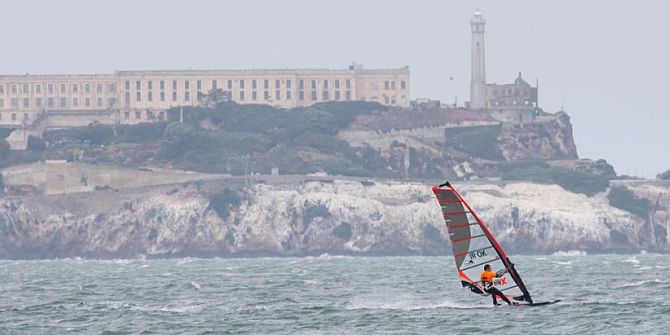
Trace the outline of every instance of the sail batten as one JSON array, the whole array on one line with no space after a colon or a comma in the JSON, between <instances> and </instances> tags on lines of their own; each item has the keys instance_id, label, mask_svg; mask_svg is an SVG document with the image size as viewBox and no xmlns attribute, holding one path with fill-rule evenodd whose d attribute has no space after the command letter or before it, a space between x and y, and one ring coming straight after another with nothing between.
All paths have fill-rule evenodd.
<instances>
[{"instance_id":1,"label":"sail batten","mask_svg":"<svg viewBox=\"0 0 670 335\"><path fill-rule=\"evenodd\" d=\"M465 237L458 239L452 239L451 241L452 243L456 243L465 242L466 240L470 240L482 237L486 237L486 235L484 234L479 235L466 237Z\"/></svg>"},{"instance_id":2,"label":"sail batten","mask_svg":"<svg viewBox=\"0 0 670 335\"><path fill-rule=\"evenodd\" d=\"M533 303L532 299L518 273L501 246L484 223L475 212L456 190L449 183L432 187L441 208L449 234L454 257L459 276L473 292L480 294L484 294L478 274L483 270L483 265L490 264L494 271L507 274L502 275L497 286L499 290L506 291L506 295Z\"/></svg>"},{"instance_id":3,"label":"sail batten","mask_svg":"<svg viewBox=\"0 0 670 335\"><path fill-rule=\"evenodd\" d=\"M460 269L462 271L468 270L472 268L480 267L486 264L488 264L501 259L498 257L496 257L496 258L483 262Z\"/></svg>"}]
</instances>

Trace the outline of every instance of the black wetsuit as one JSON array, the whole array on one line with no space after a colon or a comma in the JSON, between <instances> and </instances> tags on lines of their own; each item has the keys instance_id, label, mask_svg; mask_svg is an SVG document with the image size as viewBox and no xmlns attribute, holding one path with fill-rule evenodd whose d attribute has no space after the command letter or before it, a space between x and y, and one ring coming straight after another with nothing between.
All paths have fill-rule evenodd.
<instances>
[{"instance_id":1,"label":"black wetsuit","mask_svg":"<svg viewBox=\"0 0 670 335\"><path fill-rule=\"evenodd\" d=\"M498 305L497 300L497 296L498 296L503 300L510 305L512 305L510 301L502 292L492 285L491 285L487 288L485 288L485 292L491 294L493 302L494 305Z\"/></svg>"}]
</instances>

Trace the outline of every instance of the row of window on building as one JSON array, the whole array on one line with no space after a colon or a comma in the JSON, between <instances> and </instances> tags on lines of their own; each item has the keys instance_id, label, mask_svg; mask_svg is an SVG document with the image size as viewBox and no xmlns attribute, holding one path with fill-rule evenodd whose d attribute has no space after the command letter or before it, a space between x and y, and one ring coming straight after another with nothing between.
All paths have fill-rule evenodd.
<instances>
[{"instance_id":1,"label":"row of window on building","mask_svg":"<svg viewBox=\"0 0 670 335\"><path fill-rule=\"evenodd\" d=\"M116 98L112 97L105 99L100 97L93 99L88 97L81 100L78 98L71 98L71 99L64 97L57 99L53 97L49 97L45 99L39 97L34 99L28 98L21 99L21 105L19 106L19 98L11 98L8 105L5 104L5 99L0 98L0 109L5 108L46 108L44 107L53 108L66 108L73 107L71 108L84 107L107 108L114 106L116 102Z\"/></svg>"},{"instance_id":2,"label":"row of window on building","mask_svg":"<svg viewBox=\"0 0 670 335\"><path fill-rule=\"evenodd\" d=\"M166 119L166 115L164 111L162 111L158 112L158 116L154 111L149 110L145 110L145 114L146 112L145 119L150 120L161 120L161 121ZM134 119L137 120L142 120L142 111L134 111ZM131 112L129 111L125 111L123 115L124 115L124 120L130 120L131 118Z\"/></svg>"},{"instance_id":3,"label":"row of window on building","mask_svg":"<svg viewBox=\"0 0 670 335\"><path fill-rule=\"evenodd\" d=\"M15 122L18 121L18 115L15 111L14 113L11 113L10 120ZM23 115L23 120L21 121L29 121L30 117L29 118L29 113L24 112ZM0 113L0 121L3 121L3 113Z\"/></svg>"},{"instance_id":4,"label":"row of window on building","mask_svg":"<svg viewBox=\"0 0 670 335\"><path fill-rule=\"evenodd\" d=\"M396 81L384 81L384 90L395 90L396 88ZM406 90L406 81L402 80L400 82L400 89L404 90L405 88Z\"/></svg>"},{"instance_id":5,"label":"row of window on building","mask_svg":"<svg viewBox=\"0 0 670 335\"><path fill-rule=\"evenodd\" d=\"M269 101L274 99L276 101L293 99L292 80L286 80L285 85L285 93L282 100L281 81L276 79L274 89L274 98L271 94L270 85L270 80L263 80L263 100ZM340 80L334 80L334 90L332 96L334 100L351 100L351 81L348 79L343 81L342 85ZM142 81L137 80L134 85L135 91L135 101L139 102L143 100L143 92L146 96L146 100L150 102L154 101L154 88L153 81L146 81L145 83L147 90L143 91ZM246 92L247 88L245 79L237 81L239 91L238 96L239 101L246 101L248 97ZM259 100L258 87L258 80L251 80L251 95L250 100L255 101ZM331 100L331 93L328 80L324 80L322 87L322 100ZM183 101L191 101L191 82L187 80L183 82L184 91L183 96ZM298 80L298 101L305 101L305 80ZM165 81L159 80L159 88L158 97L161 102L166 101L165 85ZM317 91L317 80L311 80L311 101L319 101ZM129 105L131 98L131 82L126 80L124 102ZM172 80L172 102L178 101L178 80ZM226 87L227 90L223 90L224 95L232 98L233 81L228 79ZM203 89L202 81L198 80L196 83L197 94L201 94ZM212 90L218 90L217 80L212 80ZM340 90L342 86L346 90L343 94Z\"/></svg>"},{"instance_id":6,"label":"row of window on building","mask_svg":"<svg viewBox=\"0 0 670 335\"><path fill-rule=\"evenodd\" d=\"M167 114L163 111L156 113L150 110L146 110L144 119L149 120L165 120ZM7 113L10 117L9 120L14 121L21 121L25 122L30 120L30 115L26 112L22 113L24 119L19 120L20 113L12 112L11 115ZM133 114L135 120L141 120L143 119L142 115L142 111L134 111ZM131 120L131 112L127 111L123 114L125 120ZM3 121L3 113L0 113L0 121Z\"/></svg>"},{"instance_id":7,"label":"row of window on building","mask_svg":"<svg viewBox=\"0 0 670 335\"><path fill-rule=\"evenodd\" d=\"M17 96L20 88L23 96L30 95L32 91L36 95L43 94L43 88L48 95L53 95L57 89L60 94L67 94L67 85L69 85L73 94L83 93L90 94L94 89L97 94L107 93L114 94L118 91L115 83L110 83L38 84L14 84L8 84L9 90L5 91L5 84L0 84L0 96L6 92ZM308 80L310 89L308 96L305 92L306 80L300 79L297 83L297 97L300 102L308 99L312 101L345 100L352 100L350 79L322 80L320 87L322 91L318 92L318 80ZM79 107L90 107L105 108L113 106L116 98L110 97L107 101L107 105L102 97L92 98L87 96L81 100L77 96L70 99L63 97L56 101L54 97L35 98L34 105L32 99L25 97L23 99L11 98L10 103L7 107L18 108L20 101L23 108L40 107L58 108ZM258 84L262 82L263 91L262 100L268 101L293 100L292 80L285 80L283 85L285 90L282 97L282 80L275 80L274 95L271 95L270 80L250 80L251 86L251 97L247 95L246 79L236 80L238 91L238 101L259 101ZM134 84L136 102L143 101L143 95L148 102L154 102L154 80L136 80ZM192 97L191 88L191 80L183 80L183 101L191 101ZM158 80L158 100L162 102L166 101L166 80ZM171 101L178 102L178 80L171 80ZM124 102L130 105L131 97L131 81L126 79ZM232 92L234 84L233 80L226 80L224 95L233 98ZM384 90L396 90L396 81L384 81ZM196 80L195 84L198 96L203 93L203 80ZM217 80L211 80L211 90L219 90L219 85ZM400 89L406 89L406 82L403 80L399 82ZM0 108L6 108L4 99L0 99ZM391 100L384 103L396 104ZM143 85L147 88L143 93ZM340 91L344 87L344 92Z\"/></svg>"},{"instance_id":8,"label":"row of window on building","mask_svg":"<svg viewBox=\"0 0 670 335\"><path fill-rule=\"evenodd\" d=\"M508 88L507 89L503 88L501 89L494 89L493 94L494 92L494 96L527 96L531 95L530 90L524 90Z\"/></svg>"},{"instance_id":9,"label":"row of window on building","mask_svg":"<svg viewBox=\"0 0 670 335\"><path fill-rule=\"evenodd\" d=\"M361 97L360 100L367 101L378 102L382 102L387 105L396 105L397 103L404 104L408 101L405 95L401 96L399 101L398 102L397 96L393 95L393 96L384 95L381 100L379 96L371 96L367 98L365 97Z\"/></svg>"},{"instance_id":10,"label":"row of window on building","mask_svg":"<svg viewBox=\"0 0 670 335\"><path fill-rule=\"evenodd\" d=\"M139 91L146 87L149 91L154 89L154 80L136 80L134 84L134 90ZM232 91L235 83L240 90L246 89L246 84L247 80L243 79L238 80L221 80L226 83L225 88L228 90ZM271 80L266 79L260 80L254 79L250 80L252 89L258 89L258 82L263 81L263 88L267 90L270 89ZM341 82L346 89L351 89L351 80L349 79L342 80L337 79L332 81L335 89L341 89ZM223 86L218 85L219 80L211 80L210 89L224 89ZM184 90L191 90L191 80L183 80L183 86ZM165 80L158 80L158 86L159 90L163 91L166 89ZM196 80L196 89L201 92L203 89L203 80ZM178 80L171 80L171 86L173 91L178 90ZM292 80L285 80L284 88L288 89L292 89ZM125 80L125 91L131 91L131 80ZM277 79L273 88L277 89L282 87L282 80ZM305 80L301 79L297 80L299 89L304 89ZM323 88L329 88L330 80L323 80ZM311 80L312 89L317 87L317 80Z\"/></svg>"},{"instance_id":11,"label":"row of window on building","mask_svg":"<svg viewBox=\"0 0 670 335\"><path fill-rule=\"evenodd\" d=\"M32 93L41 94L45 92L50 95L57 93L63 94L67 94L67 86L69 85L72 93L77 93L82 92L89 94L93 92L100 94L105 92L110 93L117 93L117 88L115 83L79 83L67 84L63 83L57 84L31 84L27 83L21 84L13 83L8 85L0 84L0 95L10 94L16 96L19 92L19 87L22 95L28 95ZM351 79L341 80L337 79L332 81L335 89L340 89L342 81L345 89L351 89ZM396 90L396 81L384 81L384 90ZM184 90L191 90L191 80L183 80ZM200 93L203 89L203 80L196 80L196 88ZM154 85L152 80L145 81L147 90L154 90ZM218 80L211 80L211 84L210 89L219 89ZM245 89L245 79L237 80L239 89ZM223 81L227 83L226 88L231 91L233 90L233 80ZM135 90L141 90L143 81L137 80L135 83ZM322 89L329 89L330 80L323 80L322 85ZM164 91L166 87L164 79L159 81L159 90ZM270 80L263 80L263 88L267 90L270 88ZM172 80L172 91L178 90L178 80ZM285 89L292 89L292 80L285 80ZM251 89L257 89L258 80L253 79L251 82ZM125 83L125 90L130 92L131 86L131 81L127 80ZM305 80L298 80L298 89L304 89ZM311 80L311 89L317 89L317 80ZM275 80L275 89L281 88L281 80ZM403 79L399 85L402 90L406 89L406 83Z\"/></svg>"},{"instance_id":12,"label":"row of window on building","mask_svg":"<svg viewBox=\"0 0 670 335\"><path fill-rule=\"evenodd\" d=\"M114 94L117 90L115 83L96 83L89 83L81 84L77 83L71 84L67 84L63 83L59 84L31 84L27 83L21 84L13 83L8 85L0 84L0 95L18 95L20 91L24 96L33 93L38 95L45 93L52 96L54 93L67 94L68 85L74 94L82 92L90 94L94 91L98 94L102 94L105 92Z\"/></svg>"}]
</instances>

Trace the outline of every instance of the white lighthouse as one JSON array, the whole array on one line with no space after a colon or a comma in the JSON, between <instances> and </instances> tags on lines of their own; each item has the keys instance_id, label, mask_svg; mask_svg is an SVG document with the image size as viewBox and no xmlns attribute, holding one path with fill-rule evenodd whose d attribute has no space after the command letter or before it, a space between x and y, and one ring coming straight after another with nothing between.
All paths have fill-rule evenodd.
<instances>
[{"instance_id":1,"label":"white lighthouse","mask_svg":"<svg viewBox=\"0 0 670 335\"><path fill-rule=\"evenodd\" d=\"M470 107L476 109L487 108L486 97L485 55L485 41L484 37L485 27L485 21L480 11L478 9L474 14L471 20L471 77L470 100Z\"/></svg>"}]
</instances>

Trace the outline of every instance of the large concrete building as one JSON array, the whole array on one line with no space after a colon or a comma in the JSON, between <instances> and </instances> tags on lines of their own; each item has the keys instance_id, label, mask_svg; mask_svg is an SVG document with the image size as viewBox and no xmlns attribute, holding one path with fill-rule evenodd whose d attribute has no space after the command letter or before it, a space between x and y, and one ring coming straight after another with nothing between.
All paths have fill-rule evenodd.
<instances>
[{"instance_id":1,"label":"large concrete building","mask_svg":"<svg viewBox=\"0 0 670 335\"><path fill-rule=\"evenodd\" d=\"M538 107L538 86L533 87L521 77L520 71L514 82L508 84L486 83L485 43L484 45L485 21L481 12L476 11L471 20L471 75L469 108L487 111L494 117L502 121L523 122L532 120L535 111Z\"/></svg>"},{"instance_id":2,"label":"large concrete building","mask_svg":"<svg viewBox=\"0 0 670 335\"><path fill-rule=\"evenodd\" d=\"M359 65L355 64L346 69L229 70L118 71L113 74L74 75L0 75L0 125L11 126L23 126L33 124L38 117L53 119L48 126L72 126L85 125L93 121L108 123L134 123L155 121L165 117L165 111L171 108L207 104L215 94L217 100L229 100L242 104L266 104L284 108L307 106L323 101L372 101L391 106L408 107L410 102L409 67L393 69L364 69Z\"/></svg>"}]
</instances>

